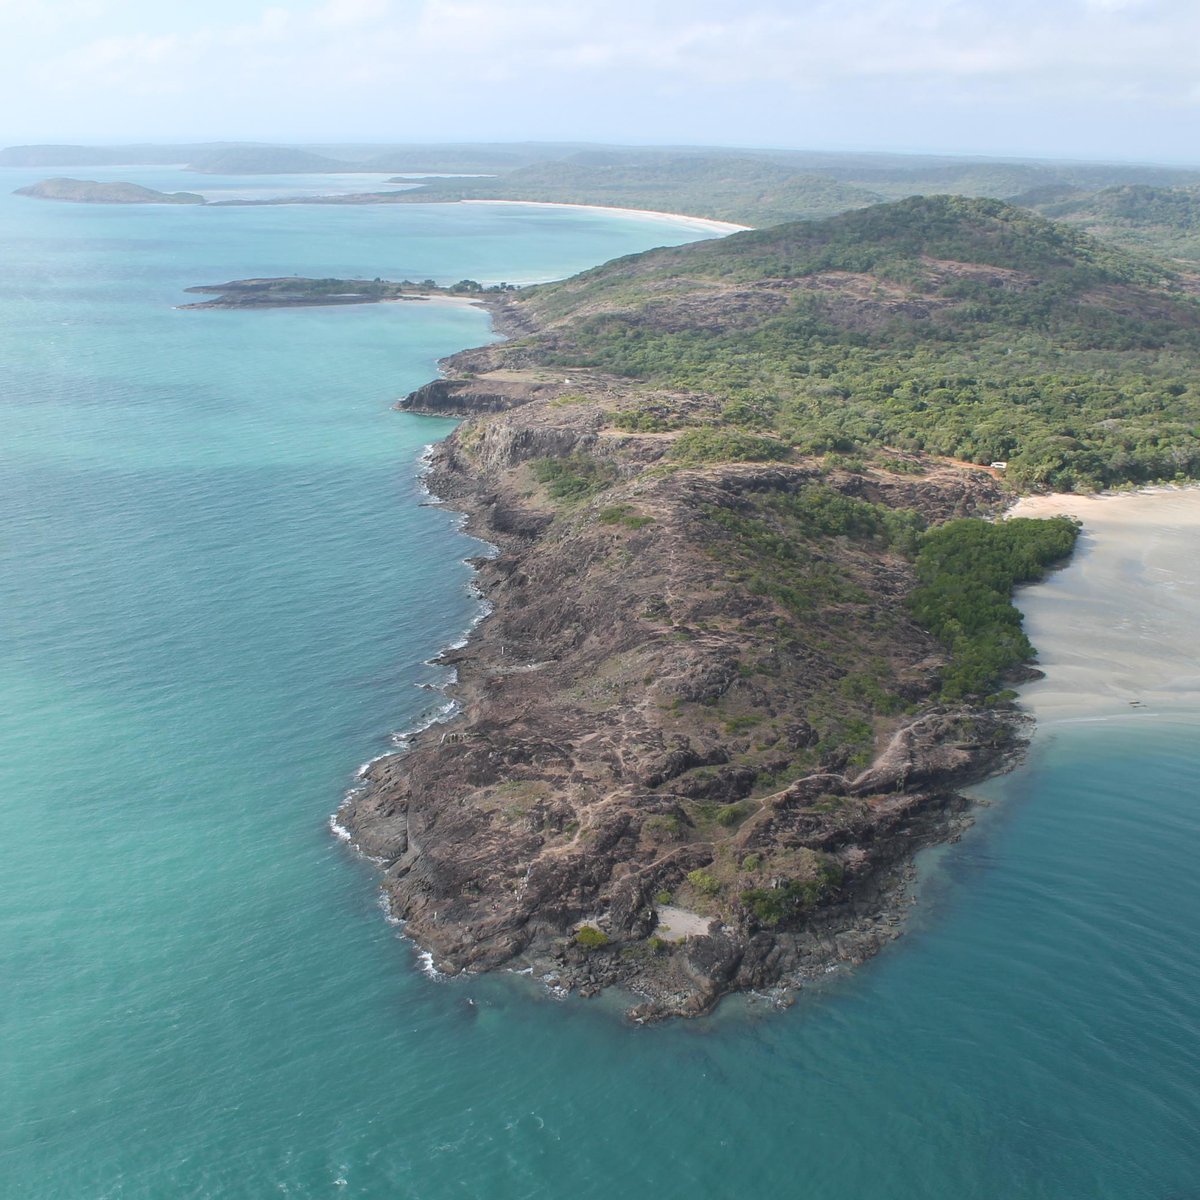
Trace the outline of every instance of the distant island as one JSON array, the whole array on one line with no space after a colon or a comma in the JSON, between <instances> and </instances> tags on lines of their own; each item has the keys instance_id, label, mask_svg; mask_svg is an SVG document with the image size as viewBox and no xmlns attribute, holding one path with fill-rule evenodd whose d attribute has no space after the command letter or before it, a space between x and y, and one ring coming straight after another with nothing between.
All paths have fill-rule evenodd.
<instances>
[{"instance_id":1,"label":"distant island","mask_svg":"<svg viewBox=\"0 0 1200 1200\"><path fill-rule=\"evenodd\" d=\"M16 189L15 194L41 199L82 203L125 204L177 204L202 205L206 203L204 196L189 192L163 192L128 182L105 182L58 177L44 180L32 185Z\"/></svg>"}]
</instances>

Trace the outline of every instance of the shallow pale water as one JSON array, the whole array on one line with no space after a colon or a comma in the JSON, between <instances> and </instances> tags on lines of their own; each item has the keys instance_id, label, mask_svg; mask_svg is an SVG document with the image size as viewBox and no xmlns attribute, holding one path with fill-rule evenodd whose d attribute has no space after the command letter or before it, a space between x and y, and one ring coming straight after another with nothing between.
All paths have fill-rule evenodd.
<instances>
[{"instance_id":1,"label":"shallow pale water","mask_svg":"<svg viewBox=\"0 0 1200 1200\"><path fill-rule=\"evenodd\" d=\"M1025 497L1013 509L1014 514L1035 517L1066 513L1084 522L1069 568L1052 572L1043 583L1018 593L1028 635L1043 651L1039 659L1047 678L1023 688L1022 697L1043 723L1083 717L1107 717L1143 709L1162 714L1200 711L1200 554L1200 488L1159 487L1121 495Z\"/></svg>"},{"instance_id":2,"label":"shallow pale water","mask_svg":"<svg viewBox=\"0 0 1200 1200\"><path fill-rule=\"evenodd\" d=\"M415 458L451 424L391 413L390 401L433 374L436 357L488 337L482 313L411 305L253 313L173 311L189 283L290 272L500 280L547 277L694 232L636 220L544 209L83 209L0 196L0 438L0 1195L19 1197L585 1197L1113 1198L1195 1197L1200 953L1197 943L1200 762L1194 726L1149 718L1056 728L1023 771L989 787L997 802L963 843L931 858L913 933L866 969L808 994L786 1015L735 1002L704 1023L630 1030L603 1004L556 1003L520 978L433 983L376 906L375 876L330 836L325 822L360 763L441 699L427 657L462 631L476 612L454 515L420 505ZM129 176L155 186L188 187L161 172ZM1 192L35 177L8 170Z\"/></svg>"}]
</instances>

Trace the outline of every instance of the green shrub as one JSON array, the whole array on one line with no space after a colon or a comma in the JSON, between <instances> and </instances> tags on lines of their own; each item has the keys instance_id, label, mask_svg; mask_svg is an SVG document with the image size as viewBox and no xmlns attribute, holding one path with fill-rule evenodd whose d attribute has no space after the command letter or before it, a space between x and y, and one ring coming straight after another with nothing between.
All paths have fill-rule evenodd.
<instances>
[{"instance_id":1,"label":"green shrub","mask_svg":"<svg viewBox=\"0 0 1200 1200\"><path fill-rule=\"evenodd\" d=\"M634 514L630 505L626 504L607 506L599 512L598 519L600 523L609 525L620 524L632 529L639 529L654 522L655 517Z\"/></svg>"},{"instance_id":2,"label":"green shrub","mask_svg":"<svg viewBox=\"0 0 1200 1200\"><path fill-rule=\"evenodd\" d=\"M744 821L749 814L753 806L743 801L722 806L717 812L715 818L718 824L726 828L732 828Z\"/></svg>"},{"instance_id":3,"label":"green shrub","mask_svg":"<svg viewBox=\"0 0 1200 1200\"><path fill-rule=\"evenodd\" d=\"M652 835L659 835L671 838L676 838L680 835L682 827L679 817L674 814L653 814L645 820L643 828Z\"/></svg>"},{"instance_id":4,"label":"green shrub","mask_svg":"<svg viewBox=\"0 0 1200 1200\"><path fill-rule=\"evenodd\" d=\"M569 502L579 502L610 486L616 478L615 470L611 464L582 453L576 453L562 458L543 458L532 461L533 475L546 489L551 498Z\"/></svg>"},{"instance_id":5,"label":"green shrub","mask_svg":"<svg viewBox=\"0 0 1200 1200\"><path fill-rule=\"evenodd\" d=\"M609 938L604 932L591 925L584 925L577 930L575 937L576 943L585 949L592 950L602 948L608 944Z\"/></svg>"},{"instance_id":6,"label":"green shrub","mask_svg":"<svg viewBox=\"0 0 1200 1200\"><path fill-rule=\"evenodd\" d=\"M687 877L689 883L704 896L714 897L720 890L720 883L711 873L704 869L697 869L690 872Z\"/></svg>"},{"instance_id":7,"label":"green shrub","mask_svg":"<svg viewBox=\"0 0 1200 1200\"><path fill-rule=\"evenodd\" d=\"M732 735L745 732L760 723L762 719L762 714L752 713L728 718L725 722L725 732ZM744 678L751 675L752 671L744 668L746 664L739 664L739 674Z\"/></svg>"},{"instance_id":8,"label":"green shrub","mask_svg":"<svg viewBox=\"0 0 1200 1200\"><path fill-rule=\"evenodd\" d=\"M686 465L714 462L748 462L785 460L791 456L790 447L777 439L729 430L705 428L690 430L680 435L672 446L671 457Z\"/></svg>"},{"instance_id":9,"label":"green shrub","mask_svg":"<svg viewBox=\"0 0 1200 1200\"><path fill-rule=\"evenodd\" d=\"M677 419L652 412L637 410L621 410L611 414L609 421L610 425L624 432L643 432L654 433L670 431L681 427L681 422Z\"/></svg>"},{"instance_id":10,"label":"green shrub","mask_svg":"<svg viewBox=\"0 0 1200 1200\"><path fill-rule=\"evenodd\" d=\"M742 892L741 900L760 924L773 927L798 916L815 906L830 889L841 883L843 876L842 865L835 860L826 858L822 861L816 877L803 881L791 880L776 888L754 888Z\"/></svg>"}]
</instances>

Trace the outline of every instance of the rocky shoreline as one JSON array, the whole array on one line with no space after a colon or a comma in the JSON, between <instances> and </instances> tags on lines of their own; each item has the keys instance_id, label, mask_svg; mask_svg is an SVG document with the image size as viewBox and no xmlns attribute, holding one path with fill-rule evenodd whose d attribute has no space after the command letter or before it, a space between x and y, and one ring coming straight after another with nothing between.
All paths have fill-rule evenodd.
<instances>
[{"instance_id":1,"label":"rocky shoreline","mask_svg":"<svg viewBox=\"0 0 1200 1200\"><path fill-rule=\"evenodd\" d=\"M583 995L618 986L643 998L628 1013L636 1021L703 1014L731 991L796 986L837 966L862 962L900 934L917 850L956 838L971 817L962 787L1013 766L1028 740L1027 721L1014 708L945 707L933 701L943 650L905 615L901 599L913 585L911 567L896 557L839 543L822 550L823 568L853 582L855 600L832 604L785 638L770 601L728 581L729 566L713 554L712 514L753 514L766 498L798 497L817 485L851 499L918 511L931 521L1000 511L1004 488L985 473L942 466L919 477L887 470L831 471L817 461L663 469L669 436L613 431L610 419L629 385L598 373L545 368L513 345L464 352L447 361L449 376L417 389L398 408L470 418L433 451L428 484L443 503L466 514L468 531L498 546L496 557L476 560L478 587L494 608L464 647L441 656L455 671L459 716L416 735L407 751L374 762L337 818L359 850L381 862L386 900L408 935L444 974L527 967L544 983ZM874 725L874 753L859 761L819 739L814 715L844 681L844 643L886 663L906 697L905 710ZM603 494L576 505L555 504L537 478L543 463L584 461L605 472ZM492 305L503 332L525 333L532 319L502 300ZM690 936L664 927L663 910L689 914Z\"/></svg>"}]
</instances>

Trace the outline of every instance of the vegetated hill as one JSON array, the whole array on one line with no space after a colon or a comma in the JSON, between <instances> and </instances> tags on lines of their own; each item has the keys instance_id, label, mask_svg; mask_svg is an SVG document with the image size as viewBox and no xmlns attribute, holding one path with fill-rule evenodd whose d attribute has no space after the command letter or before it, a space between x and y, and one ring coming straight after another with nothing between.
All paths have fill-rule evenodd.
<instances>
[{"instance_id":1,"label":"vegetated hill","mask_svg":"<svg viewBox=\"0 0 1200 1200\"><path fill-rule=\"evenodd\" d=\"M1007 198L1008 202L1019 207L1030 208L1049 216L1048 207L1088 195L1087 189L1065 182L1057 182L1038 185L1016 195Z\"/></svg>"},{"instance_id":2,"label":"vegetated hill","mask_svg":"<svg viewBox=\"0 0 1200 1200\"><path fill-rule=\"evenodd\" d=\"M205 198L197 193L185 192L168 193L127 182L101 182L60 177L45 180L33 185L17 189L15 194L43 199L83 203L156 204L206 204Z\"/></svg>"},{"instance_id":3,"label":"vegetated hill","mask_svg":"<svg viewBox=\"0 0 1200 1200\"><path fill-rule=\"evenodd\" d=\"M1200 224L1200 189L1156 188L1143 185L1131 185L1106 189L1081 197L1071 197L1047 204L1046 215L1057 217L1076 217L1152 223L1184 231L1195 230Z\"/></svg>"},{"instance_id":4,"label":"vegetated hill","mask_svg":"<svg viewBox=\"0 0 1200 1200\"><path fill-rule=\"evenodd\" d=\"M520 167L563 161L582 161L592 154L607 161L629 161L644 157L660 157L664 155L706 153L744 155L745 150L733 150L661 147L627 147L575 142L526 142L497 143L441 143L405 144L377 148L371 155L361 156L345 153L346 158L362 158L364 165L374 170L502 173Z\"/></svg>"},{"instance_id":5,"label":"vegetated hill","mask_svg":"<svg viewBox=\"0 0 1200 1200\"><path fill-rule=\"evenodd\" d=\"M1107 188L1091 193L1074 192L1067 195L1034 194L1019 198L1019 202L1050 217L1080 226L1096 236L1130 248L1187 260L1200 260L1200 187L1170 188L1133 184Z\"/></svg>"},{"instance_id":6,"label":"vegetated hill","mask_svg":"<svg viewBox=\"0 0 1200 1200\"><path fill-rule=\"evenodd\" d=\"M972 197L1006 198L1045 182L1047 172L1037 165L961 161L944 165L916 165L912 167L853 171L854 183L870 188L883 198L902 198L916 194L935 194L950 193ZM840 178L842 173L835 168L831 173Z\"/></svg>"},{"instance_id":7,"label":"vegetated hill","mask_svg":"<svg viewBox=\"0 0 1200 1200\"><path fill-rule=\"evenodd\" d=\"M507 172L526 164L526 160L518 154L499 150L445 147L414 148L386 152L364 161L360 168L373 171L407 173L456 173L493 175Z\"/></svg>"},{"instance_id":8,"label":"vegetated hill","mask_svg":"<svg viewBox=\"0 0 1200 1200\"><path fill-rule=\"evenodd\" d=\"M828 215L877 202L877 195L824 178L799 174L764 159L749 157L645 154L634 157L592 154L569 161L538 164L519 168L495 180L436 181L410 194L411 201L475 199L514 199L600 205L673 212L757 225Z\"/></svg>"},{"instance_id":9,"label":"vegetated hill","mask_svg":"<svg viewBox=\"0 0 1200 1200\"><path fill-rule=\"evenodd\" d=\"M188 170L211 174L260 174L283 173L289 174L358 171L364 170L361 164L350 164L292 147L260 147L237 146L189 158Z\"/></svg>"},{"instance_id":10,"label":"vegetated hill","mask_svg":"<svg viewBox=\"0 0 1200 1200\"><path fill-rule=\"evenodd\" d=\"M527 290L517 303L544 332L509 352L566 366L589 366L634 379L717 396L726 404L719 420L699 423L683 445L709 459L826 451L867 456L886 446L986 463L1005 459L1015 483L1069 489L1200 476L1200 308L1197 277L1113 247L1074 228L993 200L932 196L882 205L819 222L796 223L619 259L567 281Z\"/></svg>"},{"instance_id":11,"label":"vegetated hill","mask_svg":"<svg viewBox=\"0 0 1200 1200\"><path fill-rule=\"evenodd\" d=\"M1013 200L1025 192L1043 188L1068 187L1086 191L1137 184L1164 187L1200 184L1200 170L1144 165L991 159L887 154L817 154L806 152L776 152L772 159L793 169L824 175L871 190L889 198L903 198L909 195L946 193Z\"/></svg>"},{"instance_id":12,"label":"vegetated hill","mask_svg":"<svg viewBox=\"0 0 1200 1200\"><path fill-rule=\"evenodd\" d=\"M365 169L415 173L425 171L430 172L500 174L535 164L561 161L583 152L584 146L574 143L529 143L471 144L398 145L368 157L362 164Z\"/></svg>"}]
</instances>

